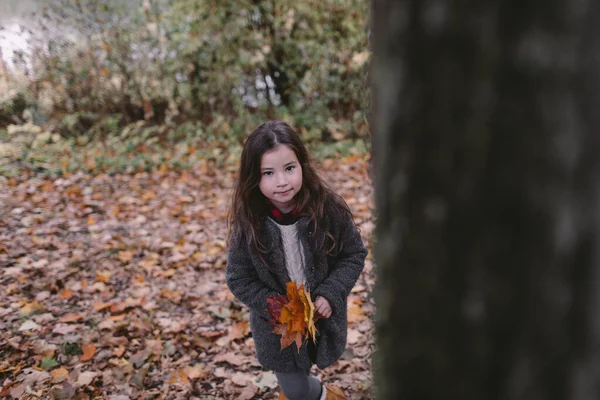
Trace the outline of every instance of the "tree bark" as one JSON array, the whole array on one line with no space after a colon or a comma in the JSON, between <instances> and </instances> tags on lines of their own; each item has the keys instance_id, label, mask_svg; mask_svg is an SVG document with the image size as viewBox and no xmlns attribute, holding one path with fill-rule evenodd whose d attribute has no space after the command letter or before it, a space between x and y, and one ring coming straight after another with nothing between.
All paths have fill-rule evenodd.
<instances>
[{"instance_id":1,"label":"tree bark","mask_svg":"<svg viewBox=\"0 0 600 400\"><path fill-rule=\"evenodd\" d=\"M377 263L375 380L378 399L536 399L600 399L600 2L581 0L483 0L472 2L441 0L372 0L374 58L372 68L374 113L372 118L377 218L375 257Z\"/></svg>"}]
</instances>

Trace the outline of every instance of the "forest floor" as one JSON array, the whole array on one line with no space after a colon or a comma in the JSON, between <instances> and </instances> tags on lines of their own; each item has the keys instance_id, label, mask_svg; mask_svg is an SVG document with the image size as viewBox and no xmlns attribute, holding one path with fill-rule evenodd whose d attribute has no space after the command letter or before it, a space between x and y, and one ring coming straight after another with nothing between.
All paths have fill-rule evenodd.
<instances>
[{"instance_id":1,"label":"forest floor","mask_svg":"<svg viewBox=\"0 0 600 400\"><path fill-rule=\"evenodd\" d=\"M262 370L256 361L246 308L233 298L225 283L227 205L235 174L235 167L218 168L200 161L193 169L178 172L164 168L133 174L93 174L81 172L53 178L33 174L10 178L0 177L0 374L0 397L72 399L275 399L279 390L273 373ZM372 399L371 357L373 350L373 263L370 253L364 270L349 299L348 347L339 361L325 370L312 370L319 378L343 389L348 399ZM369 250L374 224L372 187L368 173L368 158L362 155L321 161L318 166L326 181L348 201Z\"/></svg>"}]
</instances>

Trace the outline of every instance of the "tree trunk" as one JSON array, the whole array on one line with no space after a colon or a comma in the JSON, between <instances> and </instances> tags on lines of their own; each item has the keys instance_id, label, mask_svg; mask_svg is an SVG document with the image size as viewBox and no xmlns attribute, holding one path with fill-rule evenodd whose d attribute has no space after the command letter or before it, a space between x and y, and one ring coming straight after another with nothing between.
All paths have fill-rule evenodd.
<instances>
[{"instance_id":1,"label":"tree trunk","mask_svg":"<svg viewBox=\"0 0 600 400\"><path fill-rule=\"evenodd\" d=\"M483 0L472 2L441 0L373 0L373 140L377 217L375 257L377 262L375 379L378 399L521 399L600 399L600 2L581 0Z\"/></svg>"}]
</instances>

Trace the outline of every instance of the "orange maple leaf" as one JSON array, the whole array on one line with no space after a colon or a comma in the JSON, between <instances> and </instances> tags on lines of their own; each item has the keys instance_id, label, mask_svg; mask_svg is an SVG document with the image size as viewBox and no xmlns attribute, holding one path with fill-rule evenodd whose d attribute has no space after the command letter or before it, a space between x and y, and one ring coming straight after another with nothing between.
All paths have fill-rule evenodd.
<instances>
[{"instance_id":1,"label":"orange maple leaf","mask_svg":"<svg viewBox=\"0 0 600 400\"><path fill-rule=\"evenodd\" d=\"M286 297L280 295L268 298L267 301L269 305L267 310L273 319L269 322L276 327L271 332L281 335L280 344L282 350L295 342L299 351L303 341L311 337L314 343L316 340L316 333L314 307L309 292L305 288L303 284L299 286L294 281L286 283Z\"/></svg>"}]
</instances>

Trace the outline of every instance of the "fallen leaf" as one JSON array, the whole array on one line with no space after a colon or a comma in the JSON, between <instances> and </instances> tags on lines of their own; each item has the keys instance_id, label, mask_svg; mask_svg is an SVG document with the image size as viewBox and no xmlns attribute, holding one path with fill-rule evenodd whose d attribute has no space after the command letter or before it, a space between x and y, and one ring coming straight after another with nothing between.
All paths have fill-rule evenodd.
<instances>
[{"instance_id":1,"label":"fallen leaf","mask_svg":"<svg viewBox=\"0 0 600 400\"><path fill-rule=\"evenodd\" d=\"M55 400L68 400L72 399L75 394L76 390L67 380L62 382L62 385L53 387L50 392L51 397Z\"/></svg>"},{"instance_id":2,"label":"fallen leaf","mask_svg":"<svg viewBox=\"0 0 600 400\"><path fill-rule=\"evenodd\" d=\"M50 374L52 377L52 382L55 383L60 383L66 379L67 379L69 373L67 369L65 367L61 367L51 371Z\"/></svg>"},{"instance_id":3,"label":"fallen leaf","mask_svg":"<svg viewBox=\"0 0 600 400\"><path fill-rule=\"evenodd\" d=\"M205 366L204 368L202 364L196 364L192 367L188 367L184 369L184 370L186 374L189 379L195 379L202 378L206 375L206 371Z\"/></svg>"},{"instance_id":4,"label":"fallen leaf","mask_svg":"<svg viewBox=\"0 0 600 400\"><path fill-rule=\"evenodd\" d=\"M328 386L327 389L326 395L327 400L345 400L346 398L344 394L341 389L335 386Z\"/></svg>"},{"instance_id":5,"label":"fallen leaf","mask_svg":"<svg viewBox=\"0 0 600 400\"><path fill-rule=\"evenodd\" d=\"M169 383L174 383L181 382L191 387L191 383L186 375L185 371L182 369L179 370L171 371L171 378L169 379Z\"/></svg>"},{"instance_id":6,"label":"fallen leaf","mask_svg":"<svg viewBox=\"0 0 600 400\"><path fill-rule=\"evenodd\" d=\"M359 342L362 338L363 336L358 330L352 329L348 329L347 339L347 343L350 344L355 344Z\"/></svg>"},{"instance_id":7,"label":"fallen leaf","mask_svg":"<svg viewBox=\"0 0 600 400\"><path fill-rule=\"evenodd\" d=\"M241 393L237 396L237 400L252 400L255 396L258 390L256 386L252 384L248 384Z\"/></svg>"},{"instance_id":8,"label":"fallen leaf","mask_svg":"<svg viewBox=\"0 0 600 400\"><path fill-rule=\"evenodd\" d=\"M252 383L258 387L260 391L264 391L266 389L273 389L278 387L278 382L277 378L273 372L269 371L264 372L254 379L253 379Z\"/></svg>"},{"instance_id":9,"label":"fallen leaf","mask_svg":"<svg viewBox=\"0 0 600 400\"><path fill-rule=\"evenodd\" d=\"M227 362L227 363L235 366L239 366L243 365L246 361L246 358L237 354L235 354L230 352L228 353L220 354L214 358L214 362L216 363L221 362Z\"/></svg>"},{"instance_id":10,"label":"fallen leaf","mask_svg":"<svg viewBox=\"0 0 600 400\"><path fill-rule=\"evenodd\" d=\"M87 361L93 358L95 354L96 349L94 344L92 343L91 343L87 345L83 345L81 349L83 353L81 357L80 356L80 361Z\"/></svg>"},{"instance_id":11,"label":"fallen leaf","mask_svg":"<svg viewBox=\"0 0 600 400\"><path fill-rule=\"evenodd\" d=\"M27 331L35 331L39 330L40 327L35 322L31 320L27 320L20 326L19 330L20 332Z\"/></svg>"},{"instance_id":12,"label":"fallen leaf","mask_svg":"<svg viewBox=\"0 0 600 400\"><path fill-rule=\"evenodd\" d=\"M213 375L217 378L226 378L230 376L230 373L225 370L225 368L221 367L219 367L214 370Z\"/></svg>"},{"instance_id":13,"label":"fallen leaf","mask_svg":"<svg viewBox=\"0 0 600 400\"><path fill-rule=\"evenodd\" d=\"M59 291L59 295L63 300L67 300L70 299L73 295L73 291L69 289L65 289L60 292Z\"/></svg>"},{"instance_id":14,"label":"fallen leaf","mask_svg":"<svg viewBox=\"0 0 600 400\"><path fill-rule=\"evenodd\" d=\"M97 272L96 276L96 280L102 282L106 283L110 281L111 275L112 274L108 271L104 271L100 272Z\"/></svg>"},{"instance_id":15,"label":"fallen leaf","mask_svg":"<svg viewBox=\"0 0 600 400\"><path fill-rule=\"evenodd\" d=\"M91 371L85 371L80 374L77 379L76 385L79 387L89 385L98 375L98 373Z\"/></svg>"},{"instance_id":16,"label":"fallen leaf","mask_svg":"<svg viewBox=\"0 0 600 400\"><path fill-rule=\"evenodd\" d=\"M243 321L238 323L234 323L231 327L229 333L229 339L232 340L242 339L248 335L250 331L249 324L247 321Z\"/></svg>"},{"instance_id":17,"label":"fallen leaf","mask_svg":"<svg viewBox=\"0 0 600 400\"><path fill-rule=\"evenodd\" d=\"M178 374L181 381L187 385L191 386L191 383L186 375L184 370L178 370Z\"/></svg>"},{"instance_id":18,"label":"fallen leaf","mask_svg":"<svg viewBox=\"0 0 600 400\"><path fill-rule=\"evenodd\" d=\"M148 350L144 349L131 356L128 361L135 366L133 367L139 368L145 363L147 359L151 356L152 352Z\"/></svg>"},{"instance_id":19,"label":"fallen leaf","mask_svg":"<svg viewBox=\"0 0 600 400\"><path fill-rule=\"evenodd\" d=\"M35 369L31 368L27 368L22 371L22 374L17 377L16 381L23 382L27 386L33 386L38 383L51 379L51 375L45 371L39 371Z\"/></svg>"},{"instance_id":20,"label":"fallen leaf","mask_svg":"<svg viewBox=\"0 0 600 400\"><path fill-rule=\"evenodd\" d=\"M246 374L238 372L234 374L233 374L231 378L232 381L235 385L243 387L247 385L253 378L253 376L249 374Z\"/></svg>"},{"instance_id":21,"label":"fallen leaf","mask_svg":"<svg viewBox=\"0 0 600 400\"><path fill-rule=\"evenodd\" d=\"M34 301L23 306L20 310L20 315L24 317L30 316L30 315L43 312L45 309L43 305L41 304L36 300L34 300Z\"/></svg>"},{"instance_id":22,"label":"fallen leaf","mask_svg":"<svg viewBox=\"0 0 600 400\"><path fill-rule=\"evenodd\" d=\"M129 251L120 251L118 255L119 260L123 263L129 263L133 258L133 253Z\"/></svg>"},{"instance_id":23,"label":"fallen leaf","mask_svg":"<svg viewBox=\"0 0 600 400\"><path fill-rule=\"evenodd\" d=\"M13 399L21 399L27 387L25 384L20 384L10 389L10 392L9 393Z\"/></svg>"},{"instance_id":24,"label":"fallen leaf","mask_svg":"<svg viewBox=\"0 0 600 400\"><path fill-rule=\"evenodd\" d=\"M124 346L120 346L120 347L114 350L112 354L117 357L121 357L124 353L126 349Z\"/></svg>"},{"instance_id":25,"label":"fallen leaf","mask_svg":"<svg viewBox=\"0 0 600 400\"><path fill-rule=\"evenodd\" d=\"M113 306L114 303L110 302L106 303L100 302L94 302L93 305L94 310L98 311L102 311L109 308Z\"/></svg>"},{"instance_id":26,"label":"fallen leaf","mask_svg":"<svg viewBox=\"0 0 600 400\"><path fill-rule=\"evenodd\" d=\"M81 320L85 318L85 314L79 314L69 313L64 315L58 320L61 322L67 323L76 322Z\"/></svg>"},{"instance_id":27,"label":"fallen leaf","mask_svg":"<svg viewBox=\"0 0 600 400\"><path fill-rule=\"evenodd\" d=\"M41 360L40 367L45 370L49 370L59 365L59 364L54 358L50 357L45 357Z\"/></svg>"},{"instance_id":28,"label":"fallen leaf","mask_svg":"<svg viewBox=\"0 0 600 400\"><path fill-rule=\"evenodd\" d=\"M57 324L54 328L52 332L54 333L66 335L70 334L74 332L78 329L77 325Z\"/></svg>"}]
</instances>

